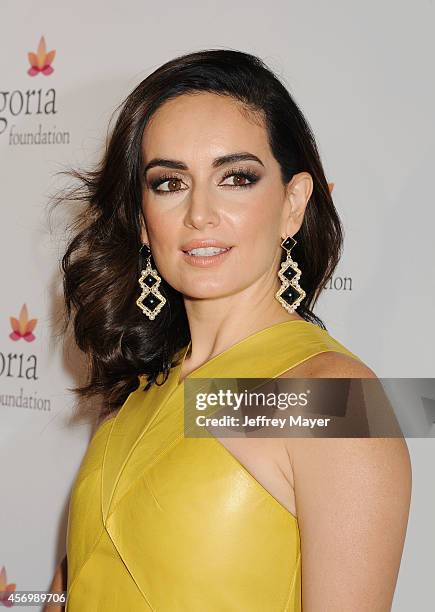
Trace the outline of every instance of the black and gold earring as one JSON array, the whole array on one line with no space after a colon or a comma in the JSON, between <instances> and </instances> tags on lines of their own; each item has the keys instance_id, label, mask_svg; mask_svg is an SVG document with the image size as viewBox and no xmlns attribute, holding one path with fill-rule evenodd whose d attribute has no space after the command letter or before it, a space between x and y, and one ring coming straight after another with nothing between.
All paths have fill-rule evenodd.
<instances>
[{"instance_id":1,"label":"black and gold earring","mask_svg":"<svg viewBox=\"0 0 435 612\"><path fill-rule=\"evenodd\" d=\"M298 267L296 261L292 260L290 253L291 249L295 246L296 242L292 237L288 236L282 241L281 245L287 252L286 260L282 262L278 275L281 281L281 286L275 296L280 303L289 313L293 313L297 308L306 295L305 291L300 287L298 282L301 275L301 271Z\"/></svg>"},{"instance_id":2,"label":"black and gold earring","mask_svg":"<svg viewBox=\"0 0 435 612\"><path fill-rule=\"evenodd\" d=\"M151 251L147 244L143 244L139 251L140 257L147 258L145 268L141 270L141 275L138 282L142 289L142 293L136 302L137 305L150 320L154 320L166 303L166 298L160 293L159 288L162 279L151 265Z\"/></svg>"}]
</instances>

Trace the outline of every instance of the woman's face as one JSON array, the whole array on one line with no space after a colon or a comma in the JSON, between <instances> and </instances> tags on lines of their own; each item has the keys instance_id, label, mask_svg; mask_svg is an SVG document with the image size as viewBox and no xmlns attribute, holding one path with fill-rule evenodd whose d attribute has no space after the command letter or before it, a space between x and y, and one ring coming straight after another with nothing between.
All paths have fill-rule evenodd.
<instances>
[{"instance_id":1,"label":"woman's face","mask_svg":"<svg viewBox=\"0 0 435 612\"><path fill-rule=\"evenodd\" d=\"M279 286L278 272L282 239L299 228L312 185L310 174L304 173L294 176L291 183L295 188L292 193L282 182L280 168L271 151L263 122L242 112L240 104L230 97L201 92L193 95L185 94L163 104L145 127L143 138L144 177L143 206L145 222L141 239L150 246L158 272L172 286L186 296L194 298L213 298L235 294L257 283L266 283ZM189 255L184 251L192 249L191 240L211 239L218 246L231 248L222 255L211 257Z\"/></svg>"}]
</instances>

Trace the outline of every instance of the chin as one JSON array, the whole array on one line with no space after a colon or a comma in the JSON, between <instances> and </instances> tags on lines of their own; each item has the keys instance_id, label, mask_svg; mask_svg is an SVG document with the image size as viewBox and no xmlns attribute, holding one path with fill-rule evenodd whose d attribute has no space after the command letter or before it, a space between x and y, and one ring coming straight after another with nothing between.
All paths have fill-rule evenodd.
<instances>
[{"instance_id":1,"label":"chin","mask_svg":"<svg viewBox=\"0 0 435 612\"><path fill-rule=\"evenodd\" d=\"M222 283L215 283L205 282L201 283L197 282L186 282L180 291L186 298L195 299L214 299L231 295L238 291L233 287L227 286Z\"/></svg>"}]
</instances>

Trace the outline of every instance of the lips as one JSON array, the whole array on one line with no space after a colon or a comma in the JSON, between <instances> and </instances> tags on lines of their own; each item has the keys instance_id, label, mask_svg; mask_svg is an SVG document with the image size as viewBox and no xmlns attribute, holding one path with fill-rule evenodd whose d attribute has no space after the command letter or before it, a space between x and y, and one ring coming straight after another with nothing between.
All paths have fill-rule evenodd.
<instances>
[{"instance_id":1,"label":"lips","mask_svg":"<svg viewBox=\"0 0 435 612\"><path fill-rule=\"evenodd\" d=\"M196 239L182 245L180 249L184 252L191 251L192 249L204 247L215 247L227 249L231 248L231 245L221 240L217 239Z\"/></svg>"},{"instance_id":2,"label":"lips","mask_svg":"<svg viewBox=\"0 0 435 612\"><path fill-rule=\"evenodd\" d=\"M207 268L221 264L229 255L232 251L233 247L225 248L221 250L216 247L212 247L213 250L218 250L218 253L209 253L203 254L196 252L188 252L180 251L181 256L186 263L197 268ZM193 249L200 248L202 247L193 247ZM207 248L206 246L201 248Z\"/></svg>"}]
</instances>

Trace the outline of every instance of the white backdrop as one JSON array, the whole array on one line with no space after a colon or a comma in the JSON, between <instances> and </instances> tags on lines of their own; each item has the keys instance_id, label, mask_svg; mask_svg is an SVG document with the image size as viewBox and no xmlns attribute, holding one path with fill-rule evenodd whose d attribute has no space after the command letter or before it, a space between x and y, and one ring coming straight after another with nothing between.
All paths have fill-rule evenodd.
<instances>
[{"instance_id":1,"label":"white backdrop","mask_svg":"<svg viewBox=\"0 0 435 612\"><path fill-rule=\"evenodd\" d=\"M434 203L432 194L435 91L433 76L435 6L432 0L401 1L383 0L314 2L242 0L167 2L95 0L61 3L50 0L2 2L0 51L0 185L1 207L0 240L1 289L0 338L0 568L5 567L7 582L16 583L17 590L48 590L54 567L65 553L66 514L70 487L90 437L89 425L71 422L73 396L66 389L76 384L80 363L73 349L65 355L54 335L54 318L59 312L61 287L58 263L63 247L61 232L50 233L47 218L47 198L60 183L53 173L70 166L83 165L95 159L104 144L109 118L116 105L151 71L174 56L199 49L228 47L257 54L280 75L314 129L329 183L334 183L333 196L346 230L344 256L317 308L331 334L355 352L381 377L435 377ZM432 572L435 546L433 469L435 454L434 439L408 439L413 465L413 498L406 543L392 611L433 610ZM29 74L28 52L36 52L42 36L48 52L55 50L51 74ZM19 319L22 314L21 332L12 336L11 316Z\"/></svg>"}]
</instances>

